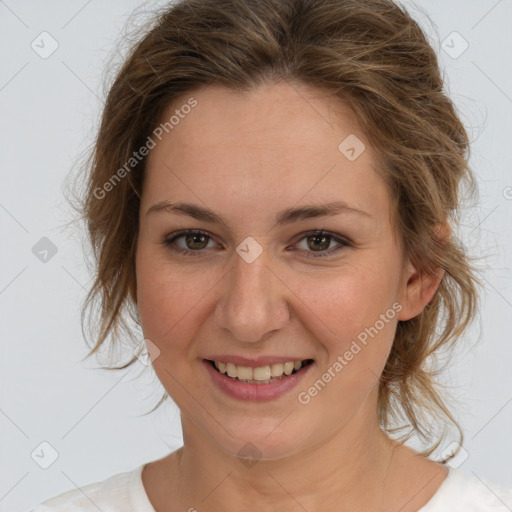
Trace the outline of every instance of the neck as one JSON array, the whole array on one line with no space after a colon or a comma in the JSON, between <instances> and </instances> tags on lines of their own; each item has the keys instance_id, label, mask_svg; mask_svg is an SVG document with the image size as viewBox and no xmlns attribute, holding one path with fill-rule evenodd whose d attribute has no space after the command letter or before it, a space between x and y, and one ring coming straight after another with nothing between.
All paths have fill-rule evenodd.
<instances>
[{"instance_id":1,"label":"neck","mask_svg":"<svg viewBox=\"0 0 512 512\"><path fill-rule=\"evenodd\" d=\"M256 460L251 463L240 459L219 448L196 424L183 417L184 446L179 452L179 492L186 510L192 506L198 510L223 510L227 512L243 509L251 502L269 506L272 510L295 511L302 507L307 510L377 510L382 502L394 448L399 445L388 438L380 429L376 418L361 410L359 416L329 437L296 454L276 460Z\"/></svg>"}]
</instances>

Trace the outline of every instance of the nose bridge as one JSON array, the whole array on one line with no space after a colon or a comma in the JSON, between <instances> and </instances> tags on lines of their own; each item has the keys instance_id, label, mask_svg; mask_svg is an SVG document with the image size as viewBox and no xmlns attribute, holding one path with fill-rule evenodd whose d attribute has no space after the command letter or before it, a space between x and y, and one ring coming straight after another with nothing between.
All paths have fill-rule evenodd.
<instances>
[{"instance_id":1,"label":"nose bridge","mask_svg":"<svg viewBox=\"0 0 512 512\"><path fill-rule=\"evenodd\" d=\"M279 282L268 267L270 263L263 253L251 262L236 254L230 271L226 277L225 285L222 296L217 305L215 315L216 325L220 328L228 329L236 340L243 342L258 342L269 332L281 328L289 318L287 306L280 289Z\"/></svg>"}]
</instances>

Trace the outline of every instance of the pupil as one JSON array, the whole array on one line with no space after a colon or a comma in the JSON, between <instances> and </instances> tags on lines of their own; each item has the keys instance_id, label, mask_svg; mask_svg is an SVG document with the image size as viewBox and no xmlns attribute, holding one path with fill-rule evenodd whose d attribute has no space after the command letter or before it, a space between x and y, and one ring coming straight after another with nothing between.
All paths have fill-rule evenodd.
<instances>
[{"instance_id":1,"label":"pupil","mask_svg":"<svg viewBox=\"0 0 512 512\"><path fill-rule=\"evenodd\" d=\"M328 236L320 235L317 235L309 237L310 241L312 239L315 241L312 243L318 243L322 245L323 246L319 248L322 249L327 249L329 246L329 238ZM308 246L312 249L315 249L314 245L308 242ZM324 242L322 243L317 241L321 240Z\"/></svg>"},{"instance_id":2,"label":"pupil","mask_svg":"<svg viewBox=\"0 0 512 512\"><path fill-rule=\"evenodd\" d=\"M206 236L201 234L189 234L187 238L187 245L192 246L196 243L199 243L197 244L201 245L201 241L197 242L198 239L203 239L203 243L205 238L206 240ZM191 247L193 248L197 248L198 247ZM198 248L203 248L204 247L200 247Z\"/></svg>"}]
</instances>

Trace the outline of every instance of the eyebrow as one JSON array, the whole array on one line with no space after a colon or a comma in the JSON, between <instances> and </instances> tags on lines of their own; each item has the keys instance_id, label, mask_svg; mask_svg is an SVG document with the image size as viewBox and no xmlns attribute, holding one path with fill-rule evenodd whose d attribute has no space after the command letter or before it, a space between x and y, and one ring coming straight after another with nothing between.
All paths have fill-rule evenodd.
<instances>
[{"instance_id":1,"label":"eyebrow","mask_svg":"<svg viewBox=\"0 0 512 512\"><path fill-rule=\"evenodd\" d=\"M362 210L350 206L343 201L336 201L328 203L307 205L299 207L289 208L279 211L274 222L278 225L285 225L302 220L327 216L332 216L340 214L355 214L370 218L370 214ZM189 216L197 220L222 225L227 228L227 222L220 216L211 210L207 208L189 203L174 203L164 200L154 204L147 210L146 215L151 213L162 212L172 213Z\"/></svg>"}]
</instances>

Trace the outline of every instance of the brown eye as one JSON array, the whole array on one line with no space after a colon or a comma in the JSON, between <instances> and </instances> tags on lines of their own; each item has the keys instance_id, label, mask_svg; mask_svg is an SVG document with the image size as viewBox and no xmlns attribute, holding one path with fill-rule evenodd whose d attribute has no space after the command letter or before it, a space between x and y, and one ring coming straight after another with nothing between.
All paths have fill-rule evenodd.
<instances>
[{"instance_id":1,"label":"brown eye","mask_svg":"<svg viewBox=\"0 0 512 512\"><path fill-rule=\"evenodd\" d=\"M295 244L299 248L291 250L301 252L303 257L310 258L329 257L343 249L352 246L349 241L337 235L322 231L306 233L299 241L306 241L305 247L300 247L300 244ZM196 230L186 230L175 233L164 240L162 244L175 252L188 256L199 256L204 255L204 250L209 248L208 245L211 241L215 246L219 247L211 238L208 233ZM328 250L333 242L338 245L332 249Z\"/></svg>"},{"instance_id":2,"label":"brown eye","mask_svg":"<svg viewBox=\"0 0 512 512\"><path fill-rule=\"evenodd\" d=\"M309 248L315 251L320 249L320 251L325 250L330 247L331 237L323 235L315 235L307 237L307 243Z\"/></svg>"},{"instance_id":3,"label":"brown eye","mask_svg":"<svg viewBox=\"0 0 512 512\"><path fill-rule=\"evenodd\" d=\"M351 246L351 243L347 240L329 232L318 231L314 232L306 233L300 241L305 240L306 242L305 247L301 247L299 242L297 245L299 252L304 253L303 257L310 258L329 257L343 249ZM328 250L333 242L338 245L331 250Z\"/></svg>"},{"instance_id":4,"label":"brown eye","mask_svg":"<svg viewBox=\"0 0 512 512\"><path fill-rule=\"evenodd\" d=\"M197 250L206 248L207 243L210 238L206 235L202 234L191 234L185 235L185 242L188 249ZM206 240L206 245L205 243Z\"/></svg>"},{"instance_id":5,"label":"brown eye","mask_svg":"<svg viewBox=\"0 0 512 512\"><path fill-rule=\"evenodd\" d=\"M189 230L187 231L182 231L174 234L168 237L163 241L163 245L178 253L193 256L199 256L203 254L203 250L208 248L208 243L213 242L208 234L204 232L195 230Z\"/></svg>"}]
</instances>

